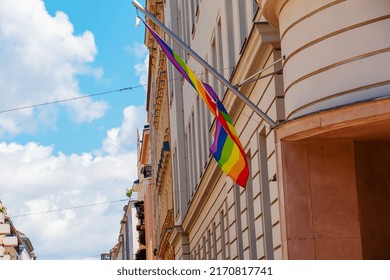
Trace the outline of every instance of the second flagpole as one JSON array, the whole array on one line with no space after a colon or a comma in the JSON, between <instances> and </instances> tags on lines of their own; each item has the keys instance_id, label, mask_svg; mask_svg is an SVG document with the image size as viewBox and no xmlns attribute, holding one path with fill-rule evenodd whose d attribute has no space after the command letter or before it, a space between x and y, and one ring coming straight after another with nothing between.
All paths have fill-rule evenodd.
<instances>
[{"instance_id":1,"label":"second flagpole","mask_svg":"<svg viewBox=\"0 0 390 280\"><path fill-rule=\"evenodd\" d=\"M140 4L135 0L132 3L137 9L156 24L178 44L183 48L196 60L212 74L216 78L221 82L238 97L253 110L272 127L276 127L276 123L266 114L253 103L236 88L205 61L195 52L188 46L178 37L162 23L148 11Z\"/></svg>"}]
</instances>

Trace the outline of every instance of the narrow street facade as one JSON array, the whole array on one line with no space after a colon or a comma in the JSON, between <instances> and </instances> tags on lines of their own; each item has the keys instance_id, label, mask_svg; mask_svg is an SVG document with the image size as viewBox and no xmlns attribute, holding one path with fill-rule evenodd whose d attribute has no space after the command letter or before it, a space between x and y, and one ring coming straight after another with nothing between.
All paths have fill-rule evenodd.
<instances>
[{"instance_id":1,"label":"narrow street facade","mask_svg":"<svg viewBox=\"0 0 390 280\"><path fill-rule=\"evenodd\" d=\"M389 214L390 182L388 178L390 146L390 81L388 75L390 68L390 39L388 32L390 25L390 4L387 0L331 1L268 0L262 1L189 1L168 0L159 2L147 1L148 10L157 16L171 30L277 124L272 127L217 80L204 68L152 23L147 21L187 63L203 82L211 85L218 94L231 117L247 156L250 170L249 180L245 188L237 186L219 167L209 153L216 122L198 95L165 58L159 47L146 32L145 42L150 51L149 85L147 106L150 129L150 162L152 171L154 206L149 205L154 212L153 225L155 258L163 259L389 259L390 226L385 217Z\"/></svg>"}]
</instances>

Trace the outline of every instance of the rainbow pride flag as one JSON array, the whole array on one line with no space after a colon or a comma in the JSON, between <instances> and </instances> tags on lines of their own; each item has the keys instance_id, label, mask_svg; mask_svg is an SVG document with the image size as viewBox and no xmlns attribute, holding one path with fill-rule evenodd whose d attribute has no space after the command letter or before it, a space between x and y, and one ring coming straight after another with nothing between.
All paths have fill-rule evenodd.
<instances>
[{"instance_id":1,"label":"rainbow pride flag","mask_svg":"<svg viewBox=\"0 0 390 280\"><path fill-rule=\"evenodd\" d=\"M219 98L212 88L209 84L202 83L194 73L188 66L167 44L153 29L144 22L145 25L151 34L156 40L167 57L183 77L191 84L201 97L211 112L216 118L216 128L214 141L210 149L210 151L217 162L221 169L239 185L245 188L249 174L249 171L245 152L242 146L232 123L231 119Z\"/></svg>"}]
</instances>

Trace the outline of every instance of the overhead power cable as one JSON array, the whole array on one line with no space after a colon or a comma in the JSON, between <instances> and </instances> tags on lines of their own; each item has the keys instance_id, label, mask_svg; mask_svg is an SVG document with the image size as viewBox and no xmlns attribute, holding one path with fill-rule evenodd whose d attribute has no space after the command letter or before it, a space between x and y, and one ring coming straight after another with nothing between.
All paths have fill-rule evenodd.
<instances>
[{"instance_id":1,"label":"overhead power cable","mask_svg":"<svg viewBox=\"0 0 390 280\"><path fill-rule=\"evenodd\" d=\"M135 202L137 200L131 199L119 199L121 200L116 200L105 202L91 204L81 205L70 207L56 209L38 212L21 214L11 216L10 214L8 217L12 219L15 218L30 216L44 214L46 214L63 211L67 210L71 210L83 208L96 206L109 204L121 202L127 202L131 201ZM151 195L144 195L144 200L147 198L153 197L153 198L157 197L156 193ZM167 194L172 194L183 193L187 191L185 190L181 190L183 191L176 191L170 192Z\"/></svg>"},{"instance_id":2,"label":"overhead power cable","mask_svg":"<svg viewBox=\"0 0 390 280\"><path fill-rule=\"evenodd\" d=\"M29 216L43 214L49 213L58 212L66 210L70 210L82 208L90 207L94 206L110 204L120 202L129 201L129 199L120 199L122 200L117 200L99 203L90 204L71 207L58 209L50 210L39 212L24 214L17 215L13 216L10 216L11 219L15 218Z\"/></svg>"},{"instance_id":3,"label":"overhead power cable","mask_svg":"<svg viewBox=\"0 0 390 280\"><path fill-rule=\"evenodd\" d=\"M76 97L65 99L58 100L37 104L20 107L10 109L2 110L1 109L0 114L19 110L28 109L49 105L60 103L62 103L76 100L101 95L103 95L116 92L120 92L128 90L132 90L134 88L139 87L143 87L141 86L137 86L133 87L130 87L124 88L108 91L91 94Z\"/></svg>"},{"instance_id":4,"label":"overhead power cable","mask_svg":"<svg viewBox=\"0 0 390 280\"><path fill-rule=\"evenodd\" d=\"M52 101L42 103L13 108L10 109L0 110L0 114L5 113L21 110L34 108L49 105L68 102L86 98L102 95L118 92L126 91L147 86L149 84L145 84L143 85L131 86L123 88L107 91L91 94L84 95L76 97L71 98ZM224 71L228 69L230 69L233 67L228 67L217 71ZM182 79L180 78L175 78L177 79L171 79L167 81L172 81ZM195 74L198 75L203 75L206 73L202 71L200 74Z\"/></svg>"}]
</instances>

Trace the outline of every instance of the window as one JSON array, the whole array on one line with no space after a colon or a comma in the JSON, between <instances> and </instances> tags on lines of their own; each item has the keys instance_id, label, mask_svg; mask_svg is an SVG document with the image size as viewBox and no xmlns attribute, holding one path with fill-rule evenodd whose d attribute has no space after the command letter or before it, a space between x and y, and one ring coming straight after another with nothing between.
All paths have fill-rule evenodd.
<instances>
[{"instance_id":1,"label":"window","mask_svg":"<svg viewBox=\"0 0 390 280\"><path fill-rule=\"evenodd\" d=\"M205 154L206 162L207 164L209 153L209 147L210 147L212 143L212 139L210 131L212 120L212 115L210 111L206 105L202 101L203 105L203 109L205 118L205 144L207 148L206 150L205 148ZM209 84L209 74L207 70L205 70L205 83Z\"/></svg>"},{"instance_id":2,"label":"window","mask_svg":"<svg viewBox=\"0 0 390 280\"><path fill-rule=\"evenodd\" d=\"M204 149L208 149L207 148L204 144L204 138L203 134L205 133L204 128L205 124L203 118L204 120L203 112L203 110L201 115L201 113L202 105L203 101L199 95L197 95L196 102L196 115L197 131L196 136L197 134L197 140L199 152L197 153L198 155L198 177L196 178L200 179L199 178L203 172L204 156Z\"/></svg>"},{"instance_id":3,"label":"window","mask_svg":"<svg viewBox=\"0 0 390 280\"><path fill-rule=\"evenodd\" d=\"M223 68L224 70L223 55L223 50L222 35L221 18L219 18L217 22L216 36L217 42L216 41L217 47L217 66L216 70L223 76L226 77ZM221 82L218 81L218 88L214 89L218 91L218 96L219 96L222 101L222 99L224 95L224 87Z\"/></svg>"},{"instance_id":4,"label":"window","mask_svg":"<svg viewBox=\"0 0 390 280\"><path fill-rule=\"evenodd\" d=\"M246 1L240 1L239 5L238 3L239 21L239 31L240 39L241 51L242 49L247 36L247 22L246 5Z\"/></svg>"},{"instance_id":5,"label":"window","mask_svg":"<svg viewBox=\"0 0 390 280\"><path fill-rule=\"evenodd\" d=\"M199 15L199 0L194 0L196 1L191 1L193 5L192 16L192 23L195 24L195 19L196 21Z\"/></svg>"},{"instance_id":6,"label":"window","mask_svg":"<svg viewBox=\"0 0 390 280\"><path fill-rule=\"evenodd\" d=\"M214 221L212 224L212 244L213 244L212 246L213 250L212 259L216 260L217 258L217 248L216 231L216 226Z\"/></svg>"},{"instance_id":7,"label":"window","mask_svg":"<svg viewBox=\"0 0 390 280\"><path fill-rule=\"evenodd\" d=\"M246 192L247 216L247 220L249 237L250 254L250 258L254 260L257 259L256 235L254 221L255 221L254 212L254 207L253 205L254 201L253 194L252 175L251 160L251 156L249 152L247 155L247 159L249 170L249 175L247 184L245 192Z\"/></svg>"},{"instance_id":8,"label":"window","mask_svg":"<svg viewBox=\"0 0 390 280\"><path fill-rule=\"evenodd\" d=\"M233 11L234 13L233 5L233 1L225 1L226 21L226 29L228 30L227 35L227 42L235 42L235 35L237 32L235 29L233 20L234 18ZM234 43L227 44L225 43L226 47L225 48L228 52L228 63L226 66L230 67L228 68L230 69L226 71L226 77L231 75L236 60L235 55L235 50L236 48Z\"/></svg>"},{"instance_id":9,"label":"window","mask_svg":"<svg viewBox=\"0 0 390 280\"><path fill-rule=\"evenodd\" d=\"M180 213L180 206L179 199L180 195L178 177L178 171L177 152L175 147L172 158L173 162L173 176L174 194L174 199L175 205L174 205L176 212L176 214Z\"/></svg>"},{"instance_id":10,"label":"window","mask_svg":"<svg viewBox=\"0 0 390 280\"><path fill-rule=\"evenodd\" d=\"M263 217L264 239L265 253L266 259L270 260L274 259L272 229L271 210L270 193L268 175L268 164L266 136L265 128L264 127L259 136L259 146L260 162L261 188L261 201Z\"/></svg>"},{"instance_id":11,"label":"window","mask_svg":"<svg viewBox=\"0 0 390 280\"><path fill-rule=\"evenodd\" d=\"M203 236L202 241L203 248L202 252L203 254L202 259L205 260L207 259L206 254L206 240L205 236Z\"/></svg>"},{"instance_id":12,"label":"window","mask_svg":"<svg viewBox=\"0 0 390 280\"><path fill-rule=\"evenodd\" d=\"M212 258L212 251L211 246L212 248L211 241L211 234L210 229L208 229L207 234L207 257L210 261Z\"/></svg>"},{"instance_id":13,"label":"window","mask_svg":"<svg viewBox=\"0 0 390 280\"><path fill-rule=\"evenodd\" d=\"M224 214L224 213L223 209L220 213L220 232L221 238L220 238L222 254L222 259L225 260L226 258L226 248L225 231Z\"/></svg>"},{"instance_id":14,"label":"window","mask_svg":"<svg viewBox=\"0 0 390 280\"><path fill-rule=\"evenodd\" d=\"M183 6L181 5L179 5L178 8L177 20L178 24L177 23L178 32L178 36L179 38L183 38L184 30L183 26L184 22L184 15ZM182 57L183 57L181 52L179 50L178 54Z\"/></svg>"},{"instance_id":15,"label":"window","mask_svg":"<svg viewBox=\"0 0 390 280\"><path fill-rule=\"evenodd\" d=\"M259 7L257 2L256 0L252 0L252 17L254 21L254 17L256 16L257 11Z\"/></svg>"},{"instance_id":16,"label":"window","mask_svg":"<svg viewBox=\"0 0 390 280\"><path fill-rule=\"evenodd\" d=\"M192 189L193 194L197 185L199 176L198 173L198 159L197 154L198 154L196 150L197 135L195 132L195 122L194 111L192 111L191 119L192 127L191 136L192 148L191 146L192 152L192 175L193 177L192 182L193 182Z\"/></svg>"},{"instance_id":17,"label":"window","mask_svg":"<svg viewBox=\"0 0 390 280\"><path fill-rule=\"evenodd\" d=\"M182 39L187 43L185 44L190 45L190 36L192 28L193 21L193 17L190 15L192 14L191 7L188 1L182 1L184 6L185 12L185 19L183 23L183 26L185 26L186 33L184 38Z\"/></svg>"},{"instance_id":18,"label":"window","mask_svg":"<svg viewBox=\"0 0 390 280\"><path fill-rule=\"evenodd\" d=\"M211 42L211 51L212 67L216 70L218 71L218 64L217 49L216 40L214 36ZM218 82L216 78L214 76L213 78L213 82L212 86L217 93L220 98L218 87Z\"/></svg>"},{"instance_id":19,"label":"window","mask_svg":"<svg viewBox=\"0 0 390 280\"><path fill-rule=\"evenodd\" d=\"M237 245L238 259L242 260L243 258L243 239L242 234L241 213L241 187L236 184L235 184L233 188L235 205L234 203L236 221L236 225Z\"/></svg>"},{"instance_id":20,"label":"window","mask_svg":"<svg viewBox=\"0 0 390 280\"><path fill-rule=\"evenodd\" d=\"M185 132L186 153L187 173L187 182L186 186L187 190L187 202L189 202L191 198L191 193L190 189L192 184L192 180L191 182L192 177L191 174L192 174L191 169L191 159L192 161L191 154L191 147L190 138L191 124L189 124L187 130L186 134Z\"/></svg>"}]
</instances>

